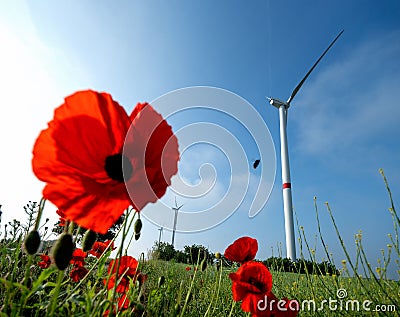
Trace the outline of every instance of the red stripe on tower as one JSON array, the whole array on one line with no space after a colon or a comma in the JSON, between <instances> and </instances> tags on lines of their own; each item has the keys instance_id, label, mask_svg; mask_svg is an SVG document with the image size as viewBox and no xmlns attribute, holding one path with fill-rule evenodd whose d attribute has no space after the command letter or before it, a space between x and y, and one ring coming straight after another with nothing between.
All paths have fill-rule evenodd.
<instances>
[{"instance_id":1,"label":"red stripe on tower","mask_svg":"<svg viewBox=\"0 0 400 317\"><path fill-rule=\"evenodd\" d=\"M291 183L284 183L282 187L283 189L290 188L291 188Z\"/></svg>"}]
</instances>

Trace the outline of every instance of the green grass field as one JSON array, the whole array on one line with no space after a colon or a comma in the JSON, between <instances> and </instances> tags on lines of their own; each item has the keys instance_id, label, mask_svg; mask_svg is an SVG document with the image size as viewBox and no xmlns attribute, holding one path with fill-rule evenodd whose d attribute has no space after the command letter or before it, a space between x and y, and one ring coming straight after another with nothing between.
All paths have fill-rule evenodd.
<instances>
[{"instance_id":1,"label":"green grass field","mask_svg":"<svg viewBox=\"0 0 400 317\"><path fill-rule=\"evenodd\" d=\"M111 249L106 250L100 258L92 256L85 258L85 267L87 271L74 282L71 276L73 267L70 263L65 270L60 270L53 264L47 268L40 268L37 263L41 260L38 253L27 254L24 240L36 221L32 212L27 225L15 222L8 225L6 232L2 232L0 250L0 316L152 316L156 317L169 316L252 316L242 310L240 302L234 302L232 298L232 282L228 274L237 270L238 265L228 266L222 265L217 268L216 264L219 260L205 268L201 266L201 258L196 265L187 265L171 261L136 259L140 262L132 278L126 270L116 277L116 283L107 289L107 279L111 280L114 267L110 261ZM389 236L391 243L385 247L377 269L366 256L363 247L361 234L355 234L356 255L351 258L342 239L329 206L326 205L346 257L338 267L340 274L327 275L306 273L302 274L289 273L278 267L271 271L273 278L273 292L279 299L284 297L297 300L300 309L299 316L398 316L400 309L400 281L387 278L387 269L394 266L399 274L399 240L398 231L400 224L386 179L384 178L388 191L391 206L389 210L392 217L394 226ZM135 220L135 215L127 214L125 221L119 232L123 239L117 251L117 258L125 255L132 239L126 235ZM314 254L303 234L303 228L299 227L300 245L300 257L317 263ZM124 292L118 292L117 283L126 283ZM64 229L73 232L74 227L71 225ZM318 236L324 246L323 233ZM332 261L331 257L325 249L328 260ZM39 218L43 204L39 204ZM39 232L46 230L37 226ZM140 271L141 278L137 278Z\"/></svg>"}]
</instances>

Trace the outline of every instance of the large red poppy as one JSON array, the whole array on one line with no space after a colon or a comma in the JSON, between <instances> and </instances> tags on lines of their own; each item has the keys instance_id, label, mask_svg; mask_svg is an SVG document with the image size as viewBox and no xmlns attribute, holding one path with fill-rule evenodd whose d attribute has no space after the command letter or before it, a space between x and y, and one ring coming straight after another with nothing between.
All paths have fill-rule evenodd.
<instances>
[{"instance_id":1,"label":"large red poppy","mask_svg":"<svg viewBox=\"0 0 400 317\"><path fill-rule=\"evenodd\" d=\"M43 196L62 210L66 218L85 228L104 234L119 218L125 209L130 205L140 211L147 203L154 202L164 194L172 176L177 173L177 163L179 159L178 144L170 126L166 122L149 104L138 104L129 117L125 111L109 94L89 90L78 92L66 98L64 104L56 109L53 120L48 124L48 128L40 133L34 145L32 165L35 175L41 180L47 183L43 191Z\"/></svg>"},{"instance_id":2,"label":"large red poppy","mask_svg":"<svg viewBox=\"0 0 400 317\"><path fill-rule=\"evenodd\" d=\"M242 237L234 241L225 251L224 257L229 260L243 264L243 263L253 260L258 250L258 243L256 239L248 237Z\"/></svg>"}]
</instances>

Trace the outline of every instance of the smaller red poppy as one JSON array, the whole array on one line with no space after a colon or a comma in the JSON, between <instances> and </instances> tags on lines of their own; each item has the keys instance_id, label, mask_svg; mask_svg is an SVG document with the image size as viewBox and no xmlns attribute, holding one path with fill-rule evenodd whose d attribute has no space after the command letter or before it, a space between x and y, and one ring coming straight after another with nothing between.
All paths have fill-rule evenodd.
<instances>
[{"instance_id":1,"label":"smaller red poppy","mask_svg":"<svg viewBox=\"0 0 400 317\"><path fill-rule=\"evenodd\" d=\"M119 263L119 267L118 274L119 276L125 273L125 276L129 277L134 278L137 273L138 262L134 257L128 256L123 256L118 259L110 261L108 269L108 273L116 273L118 265Z\"/></svg>"},{"instance_id":2,"label":"smaller red poppy","mask_svg":"<svg viewBox=\"0 0 400 317\"><path fill-rule=\"evenodd\" d=\"M45 254L40 254L40 257L42 261L40 262L38 262L38 266L42 268L42 269L46 269L46 268L50 267L51 263L51 260L49 256Z\"/></svg>"},{"instance_id":3,"label":"smaller red poppy","mask_svg":"<svg viewBox=\"0 0 400 317\"><path fill-rule=\"evenodd\" d=\"M70 263L77 266L84 266L85 264L84 260L87 256L87 252L83 252L83 250L79 248L78 248L74 250Z\"/></svg>"},{"instance_id":4,"label":"smaller red poppy","mask_svg":"<svg viewBox=\"0 0 400 317\"><path fill-rule=\"evenodd\" d=\"M116 247L114 247L114 242L111 240L106 240L105 242L101 242L97 241L93 244L92 249L88 252L92 255L98 258L102 257L101 256L109 245L111 244L110 248L115 251Z\"/></svg>"},{"instance_id":5,"label":"smaller red poppy","mask_svg":"<svg viewBox=\"0 0 400 317\"><path fill-rule=\"evenodd\" d=\"M249 237L241 237L233 242L225 251L224 256L227 259L231 261L238 262L242 264L246 262L254 259L256 254L258 250L258 243L256 239Z\"/></svg>"},{"instance_id":6,"label":"smaller red poppy","mask_svg":"<svg viewBox=\"0 0 400 317\"><path fill-rule=\"evenodd\" d=\"M138 265L138 261L134 258L130 256L122 256L121 258L114 260L110 261L108 269L110 276L108 283L106 278L104 281L104 283L107 287L109 289L113 288L117 280L121 279L120 283L117 285L116 292L121 293L125 293L129 286L129 279L135 280L140 273L137 269ZM116 273L119 264L118 274L118 278ZM121 277L122 274L124 274L122 278Z\"/></svg>"},{"instance_id":7,"label":"smaller red poppy","mask_svg":"<svg viewBox=\"0 0 400 317\"><path fill-rule=\"evenodd\" d=\"M274 313L274 317L295 317L298 315L299 309L299 305L298 301L294 300L290 300L286 297L280 300L284 302L284 307L278 306L279 304L275 307L273 311ZM277 303L279 302L278 300Z\"/></svg>"},{"instance_id":8,"label":"smaller red poppy","mask_svg":"<svg viewBox=\"0 0 400 317\"><path fill-rule=\"evenodd\" d=\"M87 275L88 271L84 266L76 265L74 265L74 266L70 273L70 276L73 282L78 282Z\"/></svg>"},{"instance_id":9,"label":"smaller red poppy","mask_svg":"<svg viewBox=\"0 0 400 317\"><path fill-rule=\"evenodd\" d=\"M124 294L119 298L118 303L118 307L121 311L122 310L129 308L130 301L128 299L126 295L127 294Z\"/></svg>"},{"instance_id":10,"label":"smaller red poppy","mask_svg":"<svg viewBox=\"0 0 400 317\"><path fill-rule=\"evenodd\" d=\"M269 270L264 264L259 262L250 261L243 264L236 273L230 273L229 277L232 281L232 292L234 301L242 301L242 310L254 314L260 313L257 304L264 299L265 295L271 292L273 283L272 282L272 276Z\"/></svg>"},{"instance_id":11,"label":"smaller red poppy","mask_svg":"<svg viewBox=\"0 0 400 317\"><path fill-rule=\"evenodd\" d=\"M116 288L116 292L119 293L124 293L128 290L129 286L129 279L125 276L121 279L121 276L118 276L118 281L120 278L121 280L120 281ZM115 273L113 274L111 274L107 284L107 279L104 279L103 281L108 290L113 289L117 281L117 277Z\"/></svg>"},{"instance_id":12,"label":"smaller red poppy","mask_svg":"<svg viewBox=\"0 0 400 317\"><path fill-rule=\"evenodd\" d=\"M190 265L189 267L188 265L185 269L186 271L190 271L191 269Z\"/></svg>"}]
</instances>

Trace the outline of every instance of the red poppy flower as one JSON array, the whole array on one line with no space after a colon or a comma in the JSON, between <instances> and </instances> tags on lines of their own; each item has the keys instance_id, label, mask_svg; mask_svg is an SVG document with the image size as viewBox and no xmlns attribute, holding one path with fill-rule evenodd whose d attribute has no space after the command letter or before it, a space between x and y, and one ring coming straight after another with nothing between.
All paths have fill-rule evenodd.
<instances>
[{"instance_id":1,"label":"red poppy flower","mask_svg":"<svg viewBox=\"0 0 400 317\"><path fill-rule=\"evenodd\" d=\"M238 239L232 244L227 247L226 251L225 249L224 257L229 260L243 264L244 263L253 260L258 250L258 244L257 240L249 237L242 237Z\"/></svg>"},{"instance_id":2,"label":"red poppy flower","mask_svg":"<svg viewBox=\"0 0 400 317\"><path fill-rule=\"evenodd\" d=\"M114 242L111 240L107 240L104 242L96 241L93 245L91 250L88 252L92 255L98 258L102 257L101 256L104 252L107 247L111 244L110 248L115 251L116 247L114 247Z\"/></svg>"},{"instance_id":3,"label":"red poppy flower","mask_svg":"<svg viewBox=\"0 0 400 317\"><path fill-rule=\"evenodd\" d=\"M108 268L108 273L112 273L110 274L116 273L118 266L118 262L119 264L118 274L119 276L125 273L125 276L133 278L138 273L137 269L138 265L138 261L133 257L129 256L123 256L118 259L110 261Z\"/></svg>"},{"instance_id":4,"label":"red poppy flower","mask_svg":"<svg viewBox=\"0 0 400 317\"><path fill-rule=\"evenodd\" d=\"M149 104L138 104L129 117L125 111L109 94L90 91L78 92L66 98L64 104L55 110L54 119L48 124L48 128L40 133L34 145L32 164L35 175L41 180L47 183L43 191L43 196L62 210L66 218L85 228L104 234L116 222L127 207L131 205L139 211L149 202L154 202L164 194L172 176L177 173L177 163L179 159L178 144L170 126L166 122Z\"/></svg>"},{"instance_id":5,"label":"red poppy flower","mask_svg":"<svg viewBox=\"0 0 400 317\"><path fill-rule=\"evenodd\" d=\"M299 304L296 300L290 300L286 297L281 300L285 304L283 305L278 304L279 300L277 300L276 305L273 309L274 317L295 317L297 316L300 309Z\"/></svg>"},{"instance_id":6,"label":"red poppy flower","mask_svg":"<svg viewBox=\"0 0 400 317\"><path fill-rule=\"evenodd\" d=\"M84 266L76 265L75 265L71 271L70 274L70 276L73 282L78 282L83 278L85 277L88 272L88 271Z\"/></svg>"},{"instance_id":7,"label":"red poppy flower","mask_svg":"<svg viewBox=\"0 0 400 317\"><path fill-rule=\"evenodd\" d=\"M118 276L114 273L115 274L111 274L108 280L108 284L106 279L103 280L105 287L106 285L108 290L113 289L118 280L120 280L116 288L116 292L119 293L126 293L129 287L129 279L125 276L121 278L121 277L119 274Z\"/></svg>"},{"instance_id":8,"label":"red poppy flower","mask_svg":"<svg viewBox=\"0 0 400 317\"><path fill-rule=\"evenodd\" d=\"M261 313L257 307L260 300L264 300L265 295L271 292L272 288L272 276L269 270L263 263L250 261L243 264L236 273L230 273L229 276L232 281L232 292L234 301L242 301L241 307L243 311L252 313L253 314Z\"/></svg>"},{"instance_id":9,"label":"red poppy flower","mask_svg":"<svg viewBox=\"0 0 400 317\"><path fill-rule=\"evenodd\" d=\"M118 309L123 310L129 308L129 305L130 303L126 295L127 294L124 294L119 298L118 303Z\"/></svg>"},{"instance_id":10,"label":"red poppy flower","mask_svg":"<svg viewBox=\"0 0 400 317\"><path fill-rule=\"evenodd\" d=\"M105 278L104 283L107 287L109 289L113 288L116 282L121 279L120 283L117 286L116 291L120 293L125 293L129 285L129 279L137 280L136 279L139 273L138 269L137 271L138 262L136 259L130 256L123 256L119 259L110 261L108 268L108 272L110 276L108 283ZM118 266L118 262L120 262L118 271L118 275L116 274ZM124 274L122 278L121 277L122 274Z\"/></svg>"},{"instance_id":11,"label":"red poppy flower","mask_svg":"<svg viewBox=\"0 0 400 317\"><path fill-rule=\"evenodd\" d=\"M191 269L190 265L189 267L188 265L185 269L186 271L190 271Z\"/></svg>"},{"instance_id":12,"label":"red poppy flower","mask_svg":"<svg viewBox=\"0 0 400 317\"><path fill-rule=\"evenodd\" d=\"M83 250L79 248L76 248L73 252L72 257L70 263L76 266L84 266L85 264L84 260L87 256L87 252L83 252Z\"/></svg>"},{"instance_id":13,"label":"red poppy flower","mask_svg":"<svg viewBox=\"0 0 400 317\"><path fill-rule=\"evenodd\" d=\"M65 226L66 225L66 221L65 216L62 212L63 211L57 210L56 212L59 216L59 224L57 225L61 226Z\"/></svg>"},{"instance_id":14,"label":"red poppy flower","mask_svg":"<svg viewBox=\"0 0 400 317\"><path fill-rule=\"evenodd\" d=\"M122 294L118 299L118 310L125 310L129 308L130 302L127 297L126 294ZM110 314L110 310L106 310L103 314L103 317L108 317ZM115 316L117 313L115 307L113 310L113 314L110 315Z\"/></svg>"},{"instance_id":15,"label":"red poppy flower","mask_svg":"<svg viewBox=\"0 0 400 317\"><path fill-rule=\"evenodd\" d=\"M42 268L42 269L46 269L46 268L50 267L51 263L51 260L49 256L45 254L40 254L40 257L42 261L40 262L38 262L38 266Z\"/></svg>"}]
</instances>

